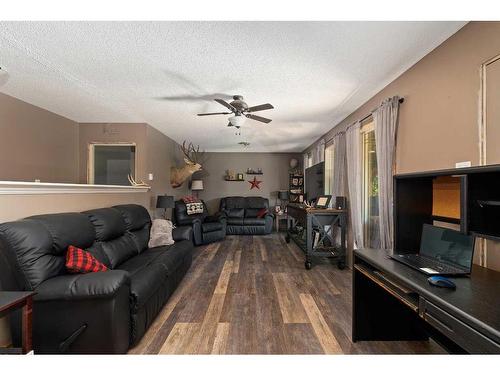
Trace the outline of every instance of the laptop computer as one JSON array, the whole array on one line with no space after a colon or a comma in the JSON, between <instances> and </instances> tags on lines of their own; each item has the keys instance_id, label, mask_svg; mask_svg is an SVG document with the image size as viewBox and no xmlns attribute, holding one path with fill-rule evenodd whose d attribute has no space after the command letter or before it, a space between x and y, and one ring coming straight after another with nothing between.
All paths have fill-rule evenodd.
<instances>
[{"instance_id":1,"label":"laptop computer","mask_svg":"<svg viewBox=\"0 0 500 375\"><path fill-rule=\"evenodd\" d=\"M457 231L427 224L424 224L421 239L420 253L410 254L391 254L391 258L428 275L468 275L471 271L475 238L471 235L467 235Z\"/></svg>"}]
</instances>

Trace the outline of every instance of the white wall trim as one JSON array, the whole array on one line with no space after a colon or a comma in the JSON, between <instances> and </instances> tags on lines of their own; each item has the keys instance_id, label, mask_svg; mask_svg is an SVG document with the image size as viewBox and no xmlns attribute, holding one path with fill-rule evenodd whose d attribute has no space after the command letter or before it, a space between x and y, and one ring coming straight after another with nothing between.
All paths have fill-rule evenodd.
<instances>
[{"instance_id":1,"label":"white wall trim","mask_svg":"<svg viewBox=\"0 0 500 375\"><path fill-rule=\"evenodd\" d=\"M53 183L31 182L7 181L0 181L0 195L29 195L52 194L79 194L126 193L144 193L149 191L151 187L145 186L130 186L108 185L75 184L65 183Z\"/></svg>"}]
</instances>

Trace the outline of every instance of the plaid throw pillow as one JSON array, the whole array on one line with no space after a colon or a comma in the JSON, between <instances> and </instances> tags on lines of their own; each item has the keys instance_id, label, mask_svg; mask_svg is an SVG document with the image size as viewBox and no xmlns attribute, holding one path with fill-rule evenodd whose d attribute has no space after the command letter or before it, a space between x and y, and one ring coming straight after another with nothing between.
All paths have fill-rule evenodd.
<instances>
[{"instance_id":1,"label":"plaid throw pillow","mask_svg":"<svg viewBox=\"0 0 500 375\"><path fill-rule=\"evenodd\" d=\"M197 197L193 196L186 196L182 198L183 202L187 204L190 203L199 203L200 201Z\"/></svg>"},{"instance_id":2,"label":"plaid throw pillow","mask_svg":"<svg viewBox=\"0 0 500 375\"><path fill-rule=\"evenodd\" d=\"M96 272L107 271L108 269L105 265L100 262L93 256L88 252L76 247L69 245L66 256L66 267L69 273L83 273Z\"/></svg>"},{"instance_id":3,"label":"plaid throw pillow","mask_svg":"<svg viewBox=\"0 0 500 375\"><path fill-rule=\"evenodd\" d=\"M260 209L257 213L257 218L263 218L268 212L269 211L265 208Z\"/></svg>"}]
</instances>

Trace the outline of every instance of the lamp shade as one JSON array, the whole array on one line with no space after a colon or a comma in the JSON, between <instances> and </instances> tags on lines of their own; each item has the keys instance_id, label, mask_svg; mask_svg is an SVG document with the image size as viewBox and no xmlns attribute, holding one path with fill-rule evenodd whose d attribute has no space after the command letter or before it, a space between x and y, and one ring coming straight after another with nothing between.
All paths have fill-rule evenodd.
<instances>
[{"instance_id":1,"label":"lamp shade","mask_svg":"<svg viewBox=\"0 0 500 375\"><path fill-rule=\"evenodd\" d=\"M201 180L193 180L191 186L191 190L196 191L203 190L203 181Z\"/></svg>"},{"instance_id":2,"label":"lamp shade","mask_svg":"<svg viewBox=\"0 0 500 375\"><path fill-rule=\"evenodd\" d=\"M229 122L232 123L230 124L236 127L241 127L247 118L242 115L236 115L229 118Z\"/></svg>"},{"instance_id":3,"label":"lamp shade","mask_svg":"<svg viewBox=\"0 0 500 375\"><path fill-rule=\"evenodd\" d=\"M278 194L278 198L281 200L287 200L289 199L289 195L288 191L279 191Z\"/></svg>"},{"instance_id":4,"label":"lamp shade","mask_svg":"<svg viewBox=\"0 0 500 375\"><path fill-rule=\"evenodd\" d=\"M175 204L174 203L174 198L173 196L169 196L165 195L163 196L159 196L157 197L157 201L156 208L173 208Z\"/></svg>"}]
</instances>

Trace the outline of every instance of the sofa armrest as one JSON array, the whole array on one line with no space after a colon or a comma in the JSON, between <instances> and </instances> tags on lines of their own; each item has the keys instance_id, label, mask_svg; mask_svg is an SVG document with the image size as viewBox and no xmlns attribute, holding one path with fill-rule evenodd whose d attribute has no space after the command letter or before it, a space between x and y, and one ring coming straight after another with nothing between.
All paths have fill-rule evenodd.
<instances>
[{"instance_id":1,"label":"sofa armrest","mask_svg":"<svg viewBox=\"0 0 500 375\"><path fill-rule=\"evenodd\" d=\"M82 274L69 274L51 278L45 281L36 288L35 301L42 301L65 300L67 301L93 299L103 299L112 297L123 287L129 289L130 285L129 275L126 271L118 270L108 270L110 271Z\"/></svg>"},{"instance_id":2,"label":"sofa armrest","mask_svg":"<svg viewBox=\"0 0 500 375\"><path fill-rule=\"evenodd\" d=\"M180 226L178 227L177 227L172 230L172 235L175 242L184 240L191 241L192 241L192 238L193 230L192 226Z\"/></svg>"},{"instance_id":3,"label":"sofa armrest","mask_svg":"<svg viewBox=\"0 0 500 375\"><path fill-rule=\"evenodd\" d=\"M194 219L192 223L193 237L193 241L196 246L202 245L202 224L200 220L198 219Z\"/></svg>"},{"instance_id":4,"label":"sofa armrest","mask_svg":"<svg viewBox=\"0 0 500 375\"><path fill-rule=\"evenodd\" d=\"M205 218L205 222L222 222L222 221L227 219L227 217L225 213L223 212L217 212L216 214L208 216Z\"/></svg>"}]
</instances>

